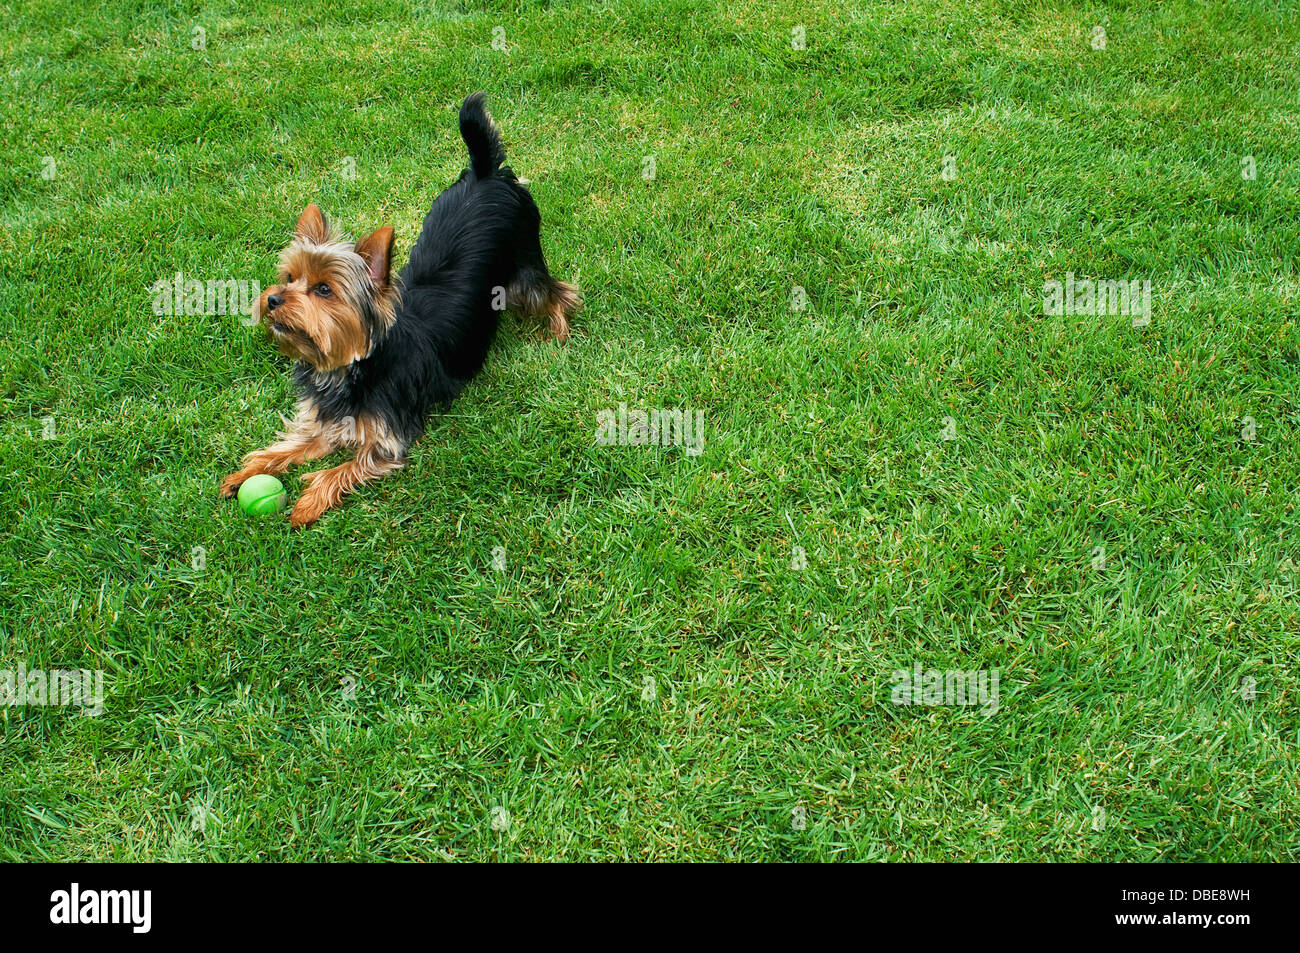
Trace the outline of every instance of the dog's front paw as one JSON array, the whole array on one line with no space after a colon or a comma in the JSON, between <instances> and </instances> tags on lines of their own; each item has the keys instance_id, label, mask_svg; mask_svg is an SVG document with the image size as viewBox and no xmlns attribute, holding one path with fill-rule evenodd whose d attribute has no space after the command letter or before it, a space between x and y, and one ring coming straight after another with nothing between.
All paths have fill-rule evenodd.
<instances>
[{"instance_id":1,"label":"dog's front paw","mask_svg":"<svg viewBox=\"0 0 1300 953\"><path fill-rule=\"evenodd\" d=\"M313 493L309 488L299 499L294 506L290 515L290 524L292 528L297 529L313 525L330 506L329 499L319 493ZM305 477L314 476L308 473Z\"/></svg>"},{"instance_id":2,"label":"dog's front paw","mask_svg":"<svg viewBox=\"0 0 1300 953\"><path fill-rule=\"evenodd\" d=\"M237 472L230 474L224 478L220 486L220 496L224 499L229 499L235 496L240 486L250 478L251 474L246 471L242 470Z\"/></svg>"}]
</instances>

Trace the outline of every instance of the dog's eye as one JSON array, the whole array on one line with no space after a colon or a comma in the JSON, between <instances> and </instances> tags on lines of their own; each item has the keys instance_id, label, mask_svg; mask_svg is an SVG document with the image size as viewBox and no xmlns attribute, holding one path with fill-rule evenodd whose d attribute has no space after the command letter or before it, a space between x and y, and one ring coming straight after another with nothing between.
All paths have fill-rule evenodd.
<instances>
[{"instance_id":1,"label":"dog's eye","mask_svg":"<svg viewBox=\"0 0 1300 953\"><path fill-rule=\"evenodd\" d=\"M329 297L332 293L328 284L324 283L321 283L316 286L315 290L318 295L322 297Z\"/></svg>"}]
</instances>

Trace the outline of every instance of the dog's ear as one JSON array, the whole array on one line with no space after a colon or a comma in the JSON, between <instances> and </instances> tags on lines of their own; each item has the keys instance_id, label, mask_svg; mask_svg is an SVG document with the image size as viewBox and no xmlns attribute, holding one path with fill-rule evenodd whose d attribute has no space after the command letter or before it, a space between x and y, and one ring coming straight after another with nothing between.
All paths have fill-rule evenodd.
<instances>
[{"instance_id":1,"label":"dog's ear","mask_svg":"<svg viewBox=\"0 0 1300 953\"><path fill-rule=\"evenodd\" d=\"M309 204L298 219L296 230L297 236L307 241L317 244L324 244L328 238L328 228L323 215L318 207L314 204Z\"/></svg>"},{"instance_id":2,"label":"dog's ear","mask_svg":"<svg viewBox=\"0 0 1300 953\"><path fill-rule=\"evenodd\" d=\"M393 232L392 227L385 226L380 228L356 244L355 251L366 264L369 275L376 287L383 288L389 280Z\"/></svg>"}]
</instances>

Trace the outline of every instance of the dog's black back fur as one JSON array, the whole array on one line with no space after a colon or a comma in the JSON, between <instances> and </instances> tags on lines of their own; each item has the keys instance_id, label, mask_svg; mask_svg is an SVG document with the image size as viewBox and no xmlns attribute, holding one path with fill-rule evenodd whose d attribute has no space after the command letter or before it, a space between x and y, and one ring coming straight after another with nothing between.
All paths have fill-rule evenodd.
<instances>
[{"instance_id":1,"label":"dog's black back fur","mask_svg":"<svg viewBox=\"0 0 1300 953\"><path fill-rule=\"evenodd\" d=\"M303 397L313 403L321 420L376 418L386 421L397 439L406 447L422 433L428 412L451 401L482 367L498 325L505 289L533 284L545 288L551 281L540 246L540 213L528 190L503 163L505 158L499 135L485 109L483 92L468 97L460 112L460 131L470 153L470 167L434 201L399 281L400 299L393 324L368 357L333 375L317 375L309 365L299 364L294 375Z\"/></svg>"}]
</instances>

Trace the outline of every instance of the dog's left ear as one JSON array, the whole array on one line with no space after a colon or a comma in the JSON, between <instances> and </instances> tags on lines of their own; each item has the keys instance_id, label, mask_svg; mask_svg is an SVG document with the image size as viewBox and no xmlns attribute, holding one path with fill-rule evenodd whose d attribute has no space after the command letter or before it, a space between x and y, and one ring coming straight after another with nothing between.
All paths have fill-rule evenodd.
<instances>
[{"instance_id":1,"label":"dog's left ear","mask_svg":"<svg viewBox=\"0 0 1300 953\"><path fill-rule=\"evenodd\" d=\"M380 228L356 244L355 251L366 264L369 275L376 287L383 288L389 281L393 231L392 227L385 226Z\"/></svg>"}]
</instances>

